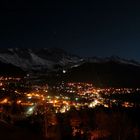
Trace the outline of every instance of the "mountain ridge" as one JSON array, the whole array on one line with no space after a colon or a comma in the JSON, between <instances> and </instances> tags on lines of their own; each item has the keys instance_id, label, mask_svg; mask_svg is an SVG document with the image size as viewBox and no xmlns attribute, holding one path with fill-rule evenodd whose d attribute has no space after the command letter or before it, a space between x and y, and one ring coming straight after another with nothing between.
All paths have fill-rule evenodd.
<instances>
[{"instance_id":1,"label":"mountain ridge","mask_svg":"<svg viewBox=\"0 0 140 140\"><path fill-rule=\"evenodd\" d=\"M70 54L63 50L58 48L0 48L0 61L4 63L8 63L21 68L22 69L27 71L33 69L38 66L46 67L48 69L53 69L53 66L58 65L64 67L68 65L72 66L73 67L75 65L80 65L80 64L89 62L98 63L108 62L111 61L120 63L133 65L138 66L140 66L140 63L138 62L137 61L124 59L117 56L105 57L106 58L96 57L88 57L86 58L77 56L77 55Z\"/></svg>"},{"instance_id":2,"label":"mountain ridge","mask_svg":"<svg viewBox=\"0 0 140 140\"><path fill-rule=\"evenodd\" d=\"M80 58L77 56L69 54L66 52L60 49L56 49L40 48L42 49L34 48L35 49L27 48L7 48L5 49L0 50L0 61L4 63L8 63L21 68L22 69L26 71L37 69L41 68L39 69L45 68L51 70L56 64L61 66L65 66L68 64L76 63L80 61Z\"/></svg>"},{"instance_id":3,"label":"mountain ridge","mask_svg":"<svg viewBox=\"0 0 140 140\"><path fill-rule=\"evenodd\" d=\"M114 56L103 58L94 57L84 58L74 55L68 53L61 49L47 48L8 48L4 49L0 49L0 65L3 69L0 74L6 73L16 74L16 72L23 73L30 73L42 75L56 75L52 77L50 77L51 79L56 78L56 80L60 81L61 80L69 82L69 81L78 82L92 82L96 84L94 85L101 86L107 86L130 87L140 87L140 63L136 61L132 60L123 59L117 56Z\"/></svg>"}]
</instances>

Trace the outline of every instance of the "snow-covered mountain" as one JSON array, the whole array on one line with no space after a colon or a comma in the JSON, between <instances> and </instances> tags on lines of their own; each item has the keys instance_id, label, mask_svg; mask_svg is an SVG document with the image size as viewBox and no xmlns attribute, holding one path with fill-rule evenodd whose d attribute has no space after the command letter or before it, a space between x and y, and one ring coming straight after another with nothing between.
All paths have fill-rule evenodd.
<instances>
[{"instance_id":1,"label":"snow-covered mountain","mask_svg":"<svg viewBox=\"0 0 140 140\"><path fill-rule=\"evenodd\" d=\"M66 52L60 49L54 48L2 48L4 49L0 49L0 62L1 62L14 65L15 66L19 67L24 70L28 71L29 70L39 70L44 69L53 70L56 65L59 66L63 67L67 67L67 65L71 66L81 62L83 60L79 57L74 55L69 54Z\"/></svg>"},{"instance_id":2,"label":"snow-covered mountain","mask_svg":"<svg viewBox=\"0 0 140 140\"><path fill-rule=\"evenodd\" d=\"M137 62L136 61L123 59L119 57L115 56L104 58L93 57L89 58L82 58L78 56L70 54L61 49L55 48L0 48L0 62L12 65L20 68L25 71L40 70L56 71L59 68L64 68L68 69L76 67L78 67L82 64L87 63L100 63L113 62L126 65L131 65L140 67L140 64Z\"/></svg>"},{"instance_id":3,"label":"snow-covered mountain","mask_svg":"<svg viewBox=\"0 0 140 140\"><path fill-rule=\"evenodd\" d=\"M63 50L54 48L0 48L0 75L18 75L16 74L22 75L29 74L36 78L41 77L46 77L47 75L47 79L57 81L78 81L85 82L83 81L92 82L97 86L112 87L140 87L140 63L133 60L128 60L115 56L103 58L94 57L86 58L79 57L68 53Z\"/></svg>"},{"instance_id":4,"label":"snow-covered mountain","mask_svg":"<svg viewBox=\"0 0 140 140\"><path fill-rule=\"evenodd\" d=\"M134 60L130 59L130 60L118 57L119 56L112 56L110 57L101 58L99 57L94 57L88 58L87 57L86 62L95 63L102 63L113 62L121 64L131 65L140 67L140 63Z\"/></svg>"}]
</instances>

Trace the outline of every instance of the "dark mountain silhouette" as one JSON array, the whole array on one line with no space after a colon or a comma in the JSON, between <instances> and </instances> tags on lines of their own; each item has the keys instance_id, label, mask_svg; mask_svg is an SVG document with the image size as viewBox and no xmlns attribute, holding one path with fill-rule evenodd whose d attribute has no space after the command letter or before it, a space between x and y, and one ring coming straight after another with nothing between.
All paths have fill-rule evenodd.
<instances>
[{"instance_id":1,"label":"dark mountain silhouette","mask_svg":"<svg viewBox=\"0 0 140 140\"><path fill-rule=\"evenodd\" d=\"M95 63L96 62L89 63L85 63L77 67L75 67L69 70L64 76L64 80L69 81L84 82L82 81L88 82L92 82L97 86L106 87L110 86L115 87L140 87L140 67L138 66L128 64L124 64L113 61L107 61L109 62Z\"/></svg>"}]
</instances>

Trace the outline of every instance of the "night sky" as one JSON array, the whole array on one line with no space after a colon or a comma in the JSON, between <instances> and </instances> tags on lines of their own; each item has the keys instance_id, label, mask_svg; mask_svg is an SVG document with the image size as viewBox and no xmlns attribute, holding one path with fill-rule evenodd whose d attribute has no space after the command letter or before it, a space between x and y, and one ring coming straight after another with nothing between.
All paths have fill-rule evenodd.
<instances>
[{"instance_id":1,"label":"night sky","mask_svg":"<svg viewBox=\"0 0 140 140\"><path fill-rule=\"evenodd\" d=\"M132 1L120 1L122 2L112 0L110 1L100 0L82 1L78 2L67 1L63 2L59 1L56 2L51 0L43 2L26 3L21 0L17 0L17 2L9 1L5 0L0 6L0 47L53 47L62 48L68 51L81 56L99 56L103 57L115 55L119 56L124 58L133 59L140 61L140 3Z\"/></svg>"}]
</instances>

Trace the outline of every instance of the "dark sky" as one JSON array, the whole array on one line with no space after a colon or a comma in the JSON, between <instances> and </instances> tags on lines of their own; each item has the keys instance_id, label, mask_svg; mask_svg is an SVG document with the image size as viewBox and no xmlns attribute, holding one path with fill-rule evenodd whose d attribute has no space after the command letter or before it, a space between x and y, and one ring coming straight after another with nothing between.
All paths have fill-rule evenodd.
<instances>
[{"instance_id":1,"label":"dark sky","mask_svg":"<svg viewBox=\"0 0 140 140\"><path fill-rule=\"evenodd\" d=\"M63 48L68 51L78 55L87 56L100 56L102 57L116 55L125 58L140 60L140 3L130 0L125 1L105 0L78 1L74 2L65 0L65 2L58 1L56 2L52 0L43 2L26 3L22 0L18 0L14 2L10 0L4 0L6 1L0 4L0 47L54 47Z\"/></svg>"}]
</instances>

